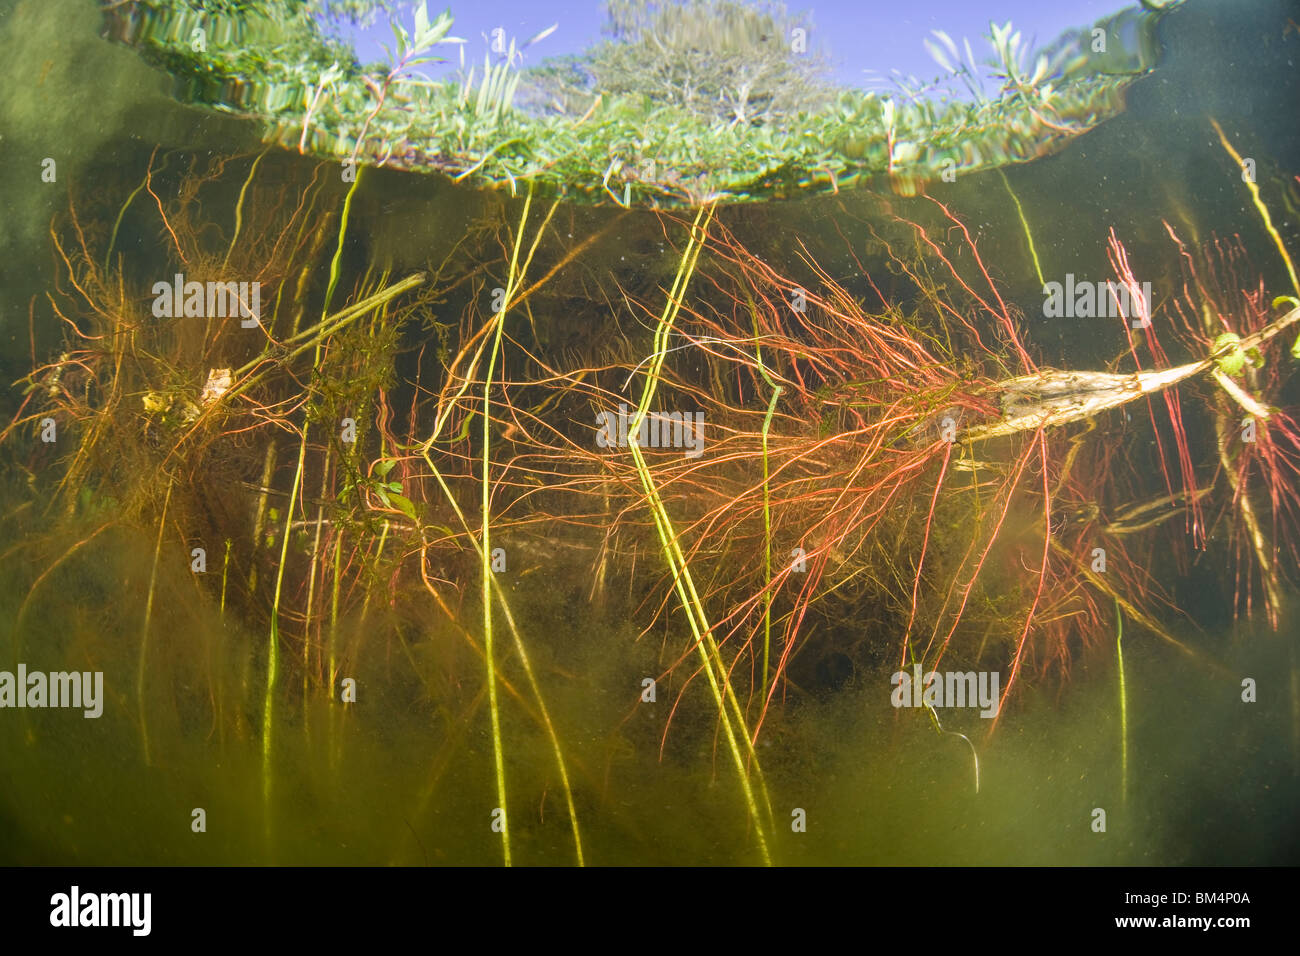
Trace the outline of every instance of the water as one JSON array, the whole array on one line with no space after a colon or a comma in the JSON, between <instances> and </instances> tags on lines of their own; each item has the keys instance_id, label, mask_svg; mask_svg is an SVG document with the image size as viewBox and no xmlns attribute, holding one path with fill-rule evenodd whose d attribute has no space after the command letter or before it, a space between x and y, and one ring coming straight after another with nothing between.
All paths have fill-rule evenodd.
<instances>
[{"instance_id":1,"label":"water","mask_svg":"<svg viewBox=\"0 0 1300 956\"><path fill-rule=\"evenodd\" d=\"M598 411L635 410L654 360L654 332L689 242L693 208L661 212L545 192L526 197L392 168L366 170L355 192L334 161L262 144L253 123L179 104L132 49L100 40L95 5L68 1L0 7L0 47L16 78L0 99L0 139L16 170L56 159L55 181L6 180L0 357L10 382L44 369L6 392L0 537L0 670L103 672L102 717L72 709L0 707L0 861L22 864L475 864L576 863L570 798L586 864L1294 864L1300 852L1300 691L1294 637L1297 514L1286 418L1255 422L1275 444L1245 439L1244 408L1204 373L1179 386L1180 419L1201 511L1189 508L1175 430L1162 396L1127 404L1046 431L943 450L935 441L946 411L997 418L999 402L969 388L1025 374L1016 341L1038 368L1134 372L1122 321L1043 315L1043 282L1114 280L1106 242L1113 228L1139 281L1151 281L1159 358L1138 332L1143 369L1199 360L1200 320L1267 323L1300 295L1211 119L1253 167L1282 244L1297 255L1297 142L1288 77L1300 40L1284 4L1188 3L1159 23L1160 62L1124 91L1125 109L1046 157L926 183L956 221L895 178L718 206L649 410L703 414L701 455L647 447L648 468L701 596L688 613L714 625L737 705L717 706L629 448L597 446ZM507 291L515 241L522 263L543 220L542 240L510 307L490 393L490 516L496 721L486 676L481 560L484 361L470 362ZM179 272L199 281L259 281L266 337L241 336L237 315L158 319L153 285ZM908 654L941 672L995 674L1006 697L996 723L972 707L891 707L891 680ZM1296 407L1290 329L1262 347L1268 362L1235 376L1242 390L1285 412ZM295 353L318 320L419 272L421 282ZM942 382L871 357L893 331L943 361ZM772 392L763 369L784 382L771 422L771 531L764 531L761 432ZM762 614L766 540L776 576L765 710ZM246 391L206 402L201 389L221 369L262 374ZM998 307L956 222L964 223L1006 309ZM1223 472L1244 462L1249 514ZM794 290L807 292L817 326L798 326ZM1123 692L1116 648L1116 597L1123 603ZM884 394L904 423L878 433ZM952 272L917 239L919 227L951 257ZM917 463L895 487L881 462ZM802 546L814 576L788 568ZM94 117L67 106L95 93ZM834 349L819 335L850 330Z\"/></svg>"}]
</instances>

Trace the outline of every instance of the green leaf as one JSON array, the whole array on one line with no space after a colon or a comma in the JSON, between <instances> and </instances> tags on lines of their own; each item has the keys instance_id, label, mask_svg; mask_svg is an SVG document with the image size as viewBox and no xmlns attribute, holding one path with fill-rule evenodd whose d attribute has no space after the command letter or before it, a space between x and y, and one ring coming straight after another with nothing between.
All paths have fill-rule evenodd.
<instances>
[{"instance_id":1,"label":"green leaf","mask_svg":"<svg viewBox=\"0 0 1300 956\"><path fill-rule=\"evenodd\" d=\"M430 25L427 13L423 3L415 10L415 52L423 52L435 45L443 43L465 43L462 38L445 36L454 21L449 10L445 11Z\"/></svg>"},{"instance_id":2,"label":"green leaf","mask_svg":"<svg viewBox=\"0 0 1300 956\"><path fill-rule=\"evenodd\" d=\"M391 504L408 517L414 521L417 520L414 506L412 501L398 493L391 496Z\"/></svg>"},{"instance_id":3,"label":"green leaf","mask_svg":"<svg viewBox=\"0 0 1300 956\"><path fill-rule=\"evenodd\" d=\"M336 60L329 68L321 73L319 79L318 86L323 87L336 83L343 75L343 71Z\"/></svg>"},{"instance_id":4,"label":"green leaf","mask_svg":"<svg viewBox=\"0 0 1300 956\"><path fill-rule=\"evenodd\" d=\"M1212 348L1214 354L1227 350L1225 354L1221 355L1216 359L1216 363L1221 371L1230 376L1239 374L1244 367L1247 360L1246 352L1240 347L1240 337L1233 332L1225 332L1215 339Z\"/></svg>"},{"instance_id":5,"label":"green leaf","mask_svg":"<svg viewBox=\"0 0 1300 956\"><path fill-rule=\"evenodd\" d=\"M390 22L397 43L397 59L400 60L405 57L410 43L409 37L404 28L398 21L394 20Z\"/></svg>"},{"instance_id":6,"label":"green leaf","mask_svg":"<svg viewBox=\"0 0 1300 956\"><path fill-rule=\"evenodd\" d=\"M387 487L394 492L401 492L402 488L402 483L399 481L393 481L388 483Z\"/></svg>"}]
</instances>

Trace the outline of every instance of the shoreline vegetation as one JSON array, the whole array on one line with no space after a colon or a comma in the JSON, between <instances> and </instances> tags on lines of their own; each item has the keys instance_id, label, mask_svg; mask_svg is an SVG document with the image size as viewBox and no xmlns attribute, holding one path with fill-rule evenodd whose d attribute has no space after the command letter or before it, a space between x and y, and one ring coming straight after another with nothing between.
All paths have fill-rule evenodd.
<instances>
[{"instance_id":1,"label":"shoreline vegetation","mask_svg":"<svg viewBox=\"0 0 1300 956\"><path fill-rule=\"evenodd\" d=\"M538 193L579 202L660 208L772 199L878 182L903 195L914 195L925 181L1029 160L1050 153L1123 109L1125 89L1154 66L1159 11L1135 7L1065 35L1035 51L1010 24L990 26L988 58L981 64L968 40L960 45L940 30L927 44L941 74L936 81L900 80L891 93L830 87L808 31L780 7L751 7L729 0L651 5L639 0L610 3L610 38L579 57L554 58L524 69L521 52L551 31L473 62L463 41L453 36L450 11L430 20L424 1L391 14L395 45L386 64L361 64L347 44L328 35L320 5L278 0L252 0L200 10L181 0L136 0L104 6L104 36L136 48L148 62L172 75L177 100L256 119L266 142L314 156L420 172L436 172L477 185L506 186L515 195L530 181ZM454 51L462 68L450 79L433 82L417 69Z\"/></svg>"}]
</instances>

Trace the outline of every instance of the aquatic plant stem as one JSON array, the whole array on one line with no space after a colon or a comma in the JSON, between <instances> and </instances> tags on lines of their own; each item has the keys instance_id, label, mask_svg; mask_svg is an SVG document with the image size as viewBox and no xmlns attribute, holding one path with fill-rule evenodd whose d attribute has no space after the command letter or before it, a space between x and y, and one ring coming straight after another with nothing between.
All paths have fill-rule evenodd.
<instances>
[{"instance_id":1,"label":"aquatic plant stem","mask_svg":"<svg viewBox=\"0 0 1300 956\"><path fill-rule=\"evenodd\" d=\"M1245 162L1228 140L1223 130L1214 118L1210 118L1210 122L1224 148L1243 171L1243 179L1251 195L1253 203L1260 215L1265 228L1281 255L1296 294L1300 296L1300 282L1294 265L1263 201L1253 175L1249 176L1244 175Z\"/></svg>"},{"instance_id":2,"label":"aquatic plant stem","mask_svg":"<svg viewBox=\"0 0 1300 956\"><path fill-rule=\"evenodd\" d=\"M464 529L468 540L478 553L485 593L489 585L495 590L531 690L537 702L541 722L548 737L558 769L570 819L578 865L585 865L576 808L561 745L529 656L501 585L491 570L488 455L489 441L490 384L493 368L489 369L484 392L484 428L482 522L483 538L481 542L472 531L464 513L430 454L430 450L440 434L454 406L466 392L485 345L480 345L461 386L442 413L437 416L432 435L420 446L420 453ZM539 287L536 283L523 294L519 292L542 236L558 208L558 202L552 203L521 266L518 260L531 201L530 189L513 252L502 308L497 314L492 359L494 364L505 317L510 308ZM504 766L499 729L499 714L493 698L494 758L498 772L498 796L505 814ZM495 698L495 660L484 646L484 658L489 670L489 684ZM491 605L485 602L484 618L487 629L491 626ZM439 603L443 603L426 578L425 584ZM508 833L503 831L503 842L508 853ZM456 619L444 605L449 617Z\"/></svg>"},{"instance_id":3,"label":"aquatic plant stem","mask_svg":"<svg viewBox=\"0 0 1300 956\"><path fill-rule=\"evenodd\" d=\"M279 612L288 547L291 536L292 520L296 507L305 459L307 428L304 424L295 474L286 515L271 611L266 683L263 704L262 737L262 762L264 825L268 844L271 838L272 773L274 698L274 689L278 674Z\"/></svg>"},{"instance_id":4,"label":"aquatic plant stem","mask_svg":"<svg viewBox=\"0 0 1300 956\"><path fill-rule=\"evenodd\" d=\"M336 248L334 255L331 261L330 275L322 310L322 325L326 320L330 304L339 278L340 266L353 199L361 183L365 167L358 167L355 171L354 178L346 194L342 211Z\"/></svg>"},{"instance_id":5,"label":"aquatic plant stem","mask_svg":"<svg viewBox=\"0 0 1300 956\"><path fill-rule=\"evenodd\" d=\"M151 765L151 755L146 712L144 684L146 676L147 654L159 562L166 517L174 481L169 477L156 540L142 630L137 672L137 697L144 762L146 766Z\"/></svg>"},{"instance_id":6,"label":"aquatic plant stem","mask_svg":"<svg viewBox=\"0 0 1300 956\"><path fill-rule=\"evenodd\" d=\"M999 168L998 172L1006 189L1016 208L1028 246L1039 284L1044 285L1046 284L1030 228L1025 213L1018 197L1012 188L1010 182L1003 169Z\"/></svg>"},{"instance_id":7,"label":"aquatic plant stem","mask_svg":"<svg viewBox=\"0 0 1300 956\"><path fill-rule=\"evenodd\" d=\"M1123 804L1127 804L1129 788L1128 784L1129 748L1126 687L1124 663L1122 651L1123 625L1123 618L1118 598L1115 601L1117 629L1116 649L1119 684L1121 736L1121 796Z\"/></svg>"},{"instance_id":8,"label":"aquatic plant stem","mask_svg":"<svg viewBox=\"0 0 1300 956\"><path fill-rule=\"evenodd\" d=\"M667 339L681 306L687 286L694 272L716 205L710 203L700 208L692 225L689 240L682 254L677 274L656 328L651 362L637 411L628 424L628 444L680 602L687 617L709 686L716 702L724 737L735 762L743 794L758 841L760 854L765 866L772 863L764 823L732 717L740 728L770 822L771 808L755 750L729 678L675 531L640 447L639 430L649 411L667 353Z\"/></svg>"},{"instance_id":9,"label":"aquatic plant stem","mask_svg":"<svg viewBox=\"0 0 1300 956\"><path fill-rule=\"evenodd\" d=\"M276 447L274 441L269 441L266 448L260 482L258 501L254 516L253 529L253 542L255 551L261 549L266 522L268 498L270 493L270 484L275 465ZM247 587L250 598L255 593L257 584L257 560L250 562Z\"/></svg>"},{"instance_id":10,"label":"aquatic plant stem","mask_svg":"<svg viewBox=\"0 0 1300 956\"><path fill-rule=\"evenodd\" d=\"M269 845L271 839L273 774L272 769L274 714L274 689L278 675L279 613L289 543L292 536L292 523L303 478L308 438L309 424L305 420L302 427L297 461L286 514L271 612L266 685L263 706L262 737L262 763L264 820L266 837ZM361 180L361 169L358 169L344 202L335 254L331 262L330 277L322 310L322 325L325 321L333 292L338 282L340 261L345 240L352 200ZM319 367L321 338L317 338L314 368Z\"/></svg>"},{"instance_id":11,"label":"aquatic plant stem","mask_svg":"<svg viewBox=\"0 0 1300 956\"><path fill-rule=\"evenodd\" d=\"M763 597L763 617L764 635L761 700L766 704L768 696L771 634L772 572L772 548L770 494L770 468L768 438L771 423L777 403L784 390L772 379L763 363L756 309L751 296L749 304L754 333L755 354L759 373L773 390L764 420L761 434L763 479L763 499L765 562L765 577Z\"/></svg>"},{"instance_id":12,"label":"aquatic plant stem","mask_svg":"<svg viewBox=\"0 0 1300 956\"><path fill-rule=\"evenodd\" d=\"M957 731L948 731L942 727L938 714L934 706L926 703L924 706L932 721L937 732L941 735L958 737L967 744L972 754L974 774L975 794L979 795L981 787L978 754L974 745L967 735ZM913 663L917 662L913 652Z\"/></svg>"},{"instance_id":13,"label":"aquatic plant stem","mask_svg":"<svg viewBox=\"0 0 1300 956\"><path fill-rule=\"evenodd\" d=\"M511 257L506 287L500 310L495 317L495 327L484 380L482 421L481 514L481 588L485 655L498 806L500 817L504 866L512 865L503 751L497 693L493 635L491 591L494 573L491 564L490 523L491 478L490 469L491 385L503 334L505 316L522 280L519 258L531 206L532 190L531 185L524 205ZM552 204L551 210L539 229L528 256L530 262L543 232L558 205Z\"/></svg>"},{"instance_id":14,"label":"aquatic plant stem","mask_svg":"<svg viewBox=\"0 0 1300 956\"><path fill-rule=\"evenodd\" d=\"M146 188L148 177L130 194L121 208L115 221L105 253L103 268L104 273L108 274L112 251L114 247L120 226L128 209L138 194ZM151 154L150 165L152 164L153 154ZM166 154L164 154L164 164L166 161Z\"/></svg>"},{"instance_id":15,"label":"aquatic plant stem","mask_svg":"<svg viewBox=\"0 0 1300 956\"><path fill-rule=\"evenodd\" d=\"M499 707L497 693L492 620L491 583L492 578L490 532L490 389L504 324L502 314L496 317L497 324L484 381L482 428L481 547L480 552L481 586L485 660L497 798L502 840L503 864L508 867L512 865L508 820L508 813ZM518 251L531 202L531 189L527 198L511 265L512 275L516 265Z\"/></svg>"},{"instance_id":16,"label":"aquatic plant stem","mask_svg":"<svg viewBox=\"0 0 1300 956\"><path fill-rule=\"evenodd\" d=\"M491 579L531 690L537 702L540 719L547 734L557 766L566 800L575 846L576 861L579 866L585 865L579 824L566 766L558 735L543 696L520 632L499 582L494 575ZM481 547L460 507L441 473L432 460L426 447L422 451L422 456L465 530L467 538L476 551L480 551ZM445 608L449 618L455 619L450 610Z\"/></svg>"},{"instance_id":17,"label":"aquatic plant stem","mask_svg":"<svg viewBox=\"0 0 1300 956\"><path fill-rule=\"evenodd\" d=\"M225 645L226 626L225 607L230 559L233 542L232 538L226 538L225 543L219 613L219 632L222 639L213 643L213 651L209 656L209 666L215 670L215 688L213 699L215 724L219 730L219 741L224 755L225 749L225 667L221 652Z\"/></svg>"},{"instance_id":18,"label":"aquatic plant stem","mask_svg":"<svg viewBox=\"0 0 1300 956\"><path fill-rule=\"evenodd\" d=\"M222 581L219 607L221 620L224 622L224 616L227 588L228 575L232 543L232 539L228 538L225 541Z\"/></svg>"},{"instance_id":19,"label":"aquatic plant stem","mask_svg":"<svg viewBox=\"0 0 1300 956\"><path fill-rule=\"evenodd\" d=\"M321 470L321 483L318 498L317 513L310 559L307 593L305 605L305 624L303 637L302 676L302 686L303 726L304 734L310 739L309 675L310 671L311 630L310 624L314 607L322 531L325 520L323 503L328 492L330 471L330 451L327 447Z\"/></svg>"},{"instance_id":20,"label":"aquatic plant stem","mask_svg":"<svg viewBox=\"0 0 1300 956\"><path fill-rule=\"evenodd\" d=\"M630 429L629 444L637 470L645 491L662 549L674 580L674 586L687 617L708 683L715 700L725 739L735 762L746 803L759 843L760 854L765 865L772 865L762 819L728 708L728 696L734 693L700 602L689 570L677 544L676 535L639 446L632 439ZM737 718L742 721L741 734L749 746L750 755L754 753L743 718ZM759 768L755 758L754 767L760 783L764 788L764 802L768 803Z\"/></svg>"},{"instance_id":21,"label":"aquatic plant stem","mask_svg":"<svg viewBox=\"0 0 1300 956\"><path fill-rule=\"evenodd\" d=\"M235 226L227 252L222 264L222 270L226 268L236 246L242 227L242 212L245 197L254 177L256 170L262 159L269 150L269 148L258 155L252 163L247 177L240 191L235 208Z\"/></svg>"},{"instance_id":22,"label":"aquatic plant stem","mask_svg":"<svg viewBox=\"0 0 1300 956\"><path fill-rule=\"evenodd\" d=\"M339 753L338 724L338 712L336 696L336 689L338 669L337 660L337 629L339 606L341 566L341 545L344 532L340 529L335 532L334 543L333 574L331 597L330 626L328 641L327 690L329 696L329 756L331 772L337 770Z\"/></svg>"},{"instance_id":23,"label":"aquatic plant stem","mask_svg":"<svg viewBox=\"0 0 1300 956\"><path fill-rule=\"evenodd\" d=\"M484 404L482 408L482 543L479 557L482 582L482 613L484 617L484 656L487 667L487 708L490 712L494 767L497 772L497 794L504 865L511 866L510 837L510 812L506 804L506 766L500 733L500 711L497 700L497 663L494 656L491 608L491 589L495 583L495 573L491 568L491 382L495 371L508 311L524 280L524 276L559 202L553 203L538 229L523 264L519 260L519 253L524 244L524 235L533 201L533 188L529 187L510 259L510 266L499 312L494 317L495 325L484 378ZM516 630L516 642L524 649ZM581 844L577 854L581 861Z\"/></svg>"}]
</instances>

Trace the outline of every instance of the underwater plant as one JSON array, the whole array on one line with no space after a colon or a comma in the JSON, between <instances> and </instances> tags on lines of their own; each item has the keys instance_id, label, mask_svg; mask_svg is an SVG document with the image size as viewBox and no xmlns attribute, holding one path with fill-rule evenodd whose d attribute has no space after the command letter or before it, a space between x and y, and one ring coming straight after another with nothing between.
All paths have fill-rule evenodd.
<instances>
[{"instance_id":1,"label":"underwater plant","mask_svg":"<svg viewBox=\"0 0 1300 956\"><path fill-rule=\"evenodd\" d=\"M1289 368L1282 343L1300 325L1300 300L1265 295L1266 280L1233 242L1185 243L1167 223L1185 274L1158 306L1142 293L1119 227L1096 242L1128 349L1096 368L1054 367L990 256L993 236L950 196L919 195L942 156L974 167L1044 150L1098 121L1095 97L1123 89L1114 75L1083 80L1065 96L1056 76L1070 57L1034 56L1009 26L992 28L1000 90L950 111L915 99L834 94L809 124L780 94L799 84L784 54L744 75L740 55L790 23L728 2L614 5L616 62L669 46L673 72L593 81L560 115L536 115L518 95L528 80L513 45L503 59L433 84L415 71L438 42L449 42L450 16L394 10L397 46L390 63L360 66L327 42L310 41L314 5L136 4L123 30L154 59L183 78L213 64L183 50L187 29L222 40L213 74L182 81L267 123L265 152L238 157L159 150L105 191L79 192L50 230L60 270L48 299L31 305L34 331L45 317L66 337L22 382L22 407L0 438L29 478L5 560L27 589L16 618L13 650L52 646L43 614L73 572L121 561L132 590L110 604L131 621L131 641L80 637L96 656L125 655L135 682L120 701L138 731L142 763L165 768L184 747L252 758L265 859L287 859L294 813L373 772L382 782L392 860L442 860L421 839L433 829L464 834L465 857L506 863L622 859L606 831L629 753L700 770L701 789L720 784L710 844L772 864L791 850L777 821L791 770L770 757L798 710L884 668L932 672L943 664L1006 675L993 683L987 738L923 702L922 732L960 738L981 792L981 756L1005 713L1083 661L1119 667L1121 797L1130 792L1128 659L1150 637L1217 676L1218 651L1187 637L1175 594L1180 566L1217 538L1237 557L1236 609L1275 626L1299 560L1300 429L1284 407ZM895 193L829 199L815 211L861 230L819 239L796 230L763 229L762 211L726 209L739 201L881 177ZM397 170L440 170L460 182L508 183L512 197L439 183L427 203ZM729 56L702 66L690 61L697 31L735 16ZM408 203L447 243L383 232ZM384 750L394 726L413 728L414 750ZM684 110L683 69L708 93ZM577 195L623 207L600 212L560 198Z\"/></svg>"},{"instance_id":2,"label":"underwater plant","mask_svg":"<svg viewBox=\"0 0 1300 956\"><path fill-rule=\"evenodd\" d=\"M464 726L488 723L494 823L504 862L515 862L537 822L519 810L521 752L546 753L577 863L587 858L580 816L597 775L544 693L557 675L526 641L529 626L500 570L530 534L588 564L593 605L626 585L628 616L642 634L663 634L657 675L677 714L702 687L757 858L770 863L778 851L771 785L759 755L764 733L828 658L930 670L945 662L1006 672L990 732L1030 672L1064 671L1082 654L1109 649L1110 609L1210 670L1217 662L1175 634L1158 562L1150 561L1153 536L1227 499L1242 550L1270 596L1294 565L1294 427L1276 410L1281 365L1259 362L1300 319L1300 307L1279 314L1224 270L1247 270L1226 246L1194 266L1174 308L1191 360L1175 366L1160 349L1161 316L1120 314L1151 326L1126 370L1044 369L965 221L938 199L916 200L872 221L873 252L892 267L874 270L847 249L872 298L858 299L801 245L802 278L795 280L749 249L710 203L689 219L660 214L675 270L635 286L582 266L617 220L575 238L558 226L562 205L531 196L467 234L446 263L396 280L374 262L346 263L365 174L334 186L320 168L296 191L268 182L270 154L200 163L153 155L110 229L87 230L79 199L53 235L64 266L65 290L51 302L70 336L55 361L36 367L6 443L52 419L72 440L48 463L63 479L49 509L80 536L36 576L29 600L118 529L149 536L151 554L136 662L136 709L145 761L166 759L157 694L168 564L199 547L220 574L195 574L192 588L245 636L221 651L242 665L242 677L207 671L214 734L259 748L267 845L274 851L282 751L299 733L313 738L325 779L345 765L350 674L393 658L410 663L404 679L446 715L427 785L410 802L423 814L449 768L463 769ZM1169 397L1170 469L1146 473L1097 424L1133 402ZM1184 436L1190 397L1229 425L1244 401L1269 438L1206 463ZM617 303L593 348L549 348L548 313L576 290ZM153 282L118 245L126 234L153 234L185 282L168 311L148 308ZM258 303L204 320L205 294L234 275L261 282ZM1112 235L1109 249L1120 284L1136 285L1123 245ZM965 739L978 769L979 747L958 725L931 713L936 732ZM458 289L459 322L447 320L447 297ZM1198 379L1213 384L1213 400L1187 388ZM200 312L183 315L194 282Z\"/></svg>"},{"instance_id":3,"label":"underwater plant","mask_svg":"<svg viewBox=\"0 0 1300 956\"><path fill-rule=\"evenodd\" d=\"M1194 461L1186 435L1184 385L1200 378L1218 383L1221 395L1260 411L1265 405L1222 378L1244 368L1233 356L1259 353L1300 321L1300 308L1269 316L1259 309L1262 292L1230 307L1234 339L1189 339L1193 360L1174 366L1161 349L1152 315L1121 310L1120 321L1144 327L1151 356L1126 371L1062 371L1038 366L964 223L935 199L939 219L929 224L897 217L885 253L934 309L933 317L907 313L878 288L879 314L867 309L804 254L817 293L779 273L740 245L717 219L695 220L714 234L702 257L691 243L681 254L696 282L711 286L706 305L681 304L680 273L663 314L623 293L659 331L649 356L613 375L587 367L569 381L598 411L596 445L565 432L539 447L540 421L525 425L531 441L513 467L581 497L600 495L602 512L616 523L603 548L632 555L657 535L669 573L657 597L646 596L657 622L675 591L693 637L669 665L724 688L734 687L755 707L717 704L757 739L769 709L798 682L790 672L818 626L837 631L837 606L882 608L881 633L866 637L870 646L888 640L899 664L933 669L947 656L1007 671L998 716L1027 664L1063 669L1081 653L1102 648L1112 608L1211 672L1220 665L1175 635L1167 622L1177 611L1156 570L1151 535L1180 524L1203 528L1199 514L1225 493L1206 477L1220 462ZM1238 455L1222 440L1223 463L1254 460L1271 487L1273 532L1266 535L1236 477L1228 482L1243 542L1253 548L1270 594L1278 589L1271 539L1295 543L1292 431L1285 413L1265 410L1277 434ZM1141 457L1104 439L1098 420L1143 399L1160 401L1168 418L1151 424L1162 462L1153 474L1141 468ZM1145 309L1122 246L1111 236L1112 261L1129 301ZM627 384L644 375L650 383L638 406L627 399ZM647 395L668 407L699 409L684 415L656 412ZM946 229L957 235L967 266L941 237ZM1163 430L1172 429L1172 462L1164 462Z\"/></svg>"}]
</instances>

